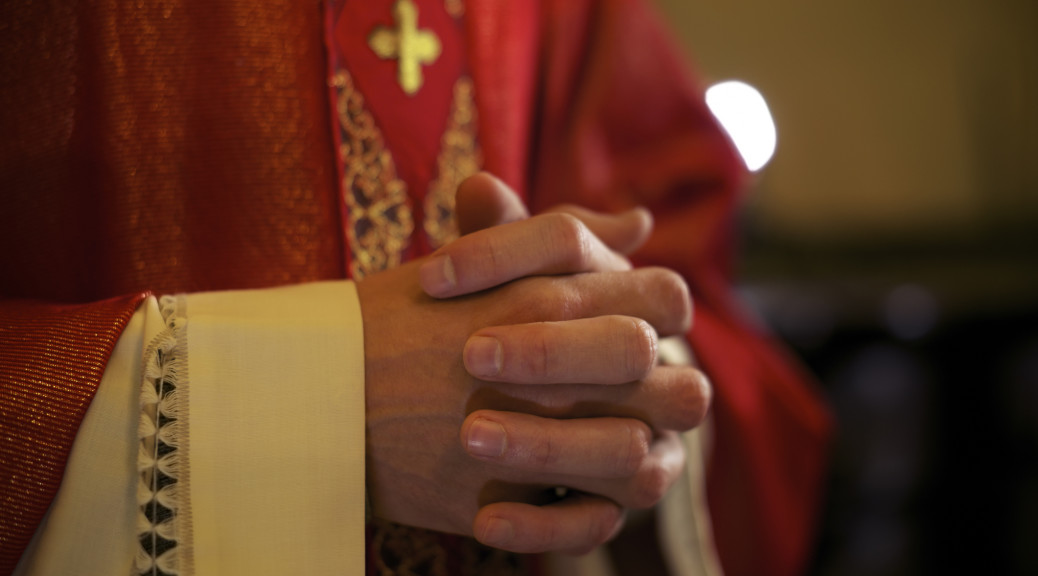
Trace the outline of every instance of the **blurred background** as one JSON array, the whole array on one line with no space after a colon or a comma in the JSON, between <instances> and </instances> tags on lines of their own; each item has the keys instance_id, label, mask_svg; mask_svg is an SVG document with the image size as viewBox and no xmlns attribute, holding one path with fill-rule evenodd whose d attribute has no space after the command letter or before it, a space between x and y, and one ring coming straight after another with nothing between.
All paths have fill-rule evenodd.
<instances>
[{"instance_id":1,"label":"blurred background","mask_svg":"<svg viewBox=\"0 0 1038 576\"><path fill-rule=\"evenodd\" d=\"M656 0L707 84L734 79L752 84L763 94L778 129L773 160L756 174L743 211L741 282L745 299L818 376L840 427L833 449L825 515L812 573L822 575L959 573L1038 574L1038 3L1032 0L800 2L775 3L768 0Z\"/></svg>"}]
</instances>

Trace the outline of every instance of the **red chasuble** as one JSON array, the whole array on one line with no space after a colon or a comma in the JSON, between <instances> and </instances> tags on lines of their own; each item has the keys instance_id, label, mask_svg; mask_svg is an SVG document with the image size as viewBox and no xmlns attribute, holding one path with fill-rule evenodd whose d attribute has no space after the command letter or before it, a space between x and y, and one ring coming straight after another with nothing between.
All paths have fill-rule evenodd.
<instances>
[{"instance_id":1,"label":"red chasuble","mask_svg":"<svg viewBox=\"0 0 1038 576\"><path fill-rule=\"evenodd\" d=\"M671 267L685 275L696 299L696 322L689 338L714 386L715 444L708 472L709 501L722 564L728 574L796 574L808 559L818 507L829 421L807 381L764 336L747 327L729 293L732 217L743 169L655 17L638 0L551 0L507 3L488 0L330 0L322 5L294 0L138 3L60 1L43 3L20 2L0 9L6 32L0 39L0 182L0 341L0 574L10 573L57 490L68 451L115 340L143 293L262 287L369 274L425 253L452 238L453 189L463 177L480 168L494 172L522 193L535 211L563 201L610 211L643 204L654 211L658 229L636 261Z\"/></svg>"}]
</instances>

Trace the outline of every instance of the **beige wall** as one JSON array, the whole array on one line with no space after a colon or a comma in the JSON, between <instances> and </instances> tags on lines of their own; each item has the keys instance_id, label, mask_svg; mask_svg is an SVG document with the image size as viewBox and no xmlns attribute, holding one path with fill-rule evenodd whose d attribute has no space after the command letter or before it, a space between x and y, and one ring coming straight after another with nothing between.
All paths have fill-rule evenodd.
<instances>
[{"instance_id":1,"label":"beige wall","mask_svg":"<svg viewBox=\"0 0 1038 576\"><path fill-rule=\"evenodd\" d=\"M657 0L708 81L737 78L758 86L769 102L778 127L778 149L772 163L762 173L750 201L750 210L766 234L796 240L900 240L939 235L977 238L1007 225L1038 224L1038 2L1031 0L884 0L775 2L771 0Z\"/></svg>"}]
</instances>

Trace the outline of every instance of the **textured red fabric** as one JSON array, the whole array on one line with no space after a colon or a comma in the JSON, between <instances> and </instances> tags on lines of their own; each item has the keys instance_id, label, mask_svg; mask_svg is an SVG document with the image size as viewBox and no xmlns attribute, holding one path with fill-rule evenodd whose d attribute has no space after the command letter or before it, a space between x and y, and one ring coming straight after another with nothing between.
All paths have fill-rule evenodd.
<instances>
[{"instance_id":1,"label":"textured red fabric","mask_svg":"<svg viewBox=\"0 0 1038 576\"><path fill-rule=\"evenodd\" d=\"M468 56L476 89L476 101L480 116L479 136L485 159L485 169L495 174L510 185L526 199L529 188L529 172L532 168L531 148L536 131L537 87L542 59L550 57L542 52L540 42L543 8L536 2L500 2L493 0L468 0L466 4Z\"/></svg>"},{"instance_id":2,"label":"textured red fabric","mask_svg":"<svg viewBox=\"0 0 1038 576\"><path fill-rule=\"evenodd\" d=\"M145 294L136 294L91 304L58 305L35 302L0 301L0 440L0 574L11 573L58 490L68 455L80 422L93 398L110 355L121 332Z\"/></svg>"},{"instance_id":3,"label":"textured red fabric","mask_svg":"<svg viewBox=\"0 0 1038 576\"><path fill-rule=\"evenodd\" d=\"M294 0L169 1L157 4L62 0L48 3L6 3L0 10L6 33L0 37L0 179L0 296L83 302L149 289L162 292L261 287L345 276L345 259L321 6ZM643 0L545 0L538 2L468 0L461 47L474 82L485 166L518 189L537 211L563 201L609 211L647 204L656 216L656 233L637 257L638 263L673 267L689 280L699 313L690 339L715 384L716 447L709 472L710 500L722 561L729 574L794 574L802 569L811 543L829 423L825 411L801 375L740 317L729 296L732 218L742 180L742 164L704 106L701 92ZM64 367L88 395L101 373L76 373L71 362ZM115 327L120 313L111 310L106 321ZM86 355L92 343L77 339ZM68 443L79 424L71 422Z\"/></svg>"},{"instance_id":4,"label":"textured red fabric","mask_svg":"<svg viewBox=\"0 0 1038 576\"><path fill-rule=\"evenodd\" d=\"M196 0L130 3L114 0L5 3L0 12L6 30L0 39L0 173L4 188L0 200L0 295L66 301L89 301L146 289L167 292L259 287L342 277L345 272L330 114L327 102L322 13L317 4L287 0L205 2Z\"/></svg>"},{"instance_id":5,"label":"textured red fabric","mask_svg":"<svg viewBox=\"0 0 1038 576\"><path fill-rule=\"evenodd\" d=\"M344 276L345 267L325 82L322 16L315 6L289 0L221 2L178 1L132 4L105 0L4 3L0 10L5 32L0 38L0 183L0 296L4 297L0 358L0 481L0 575L10 572L54 496L78 425L100 380L108 355L139 295L80 307L14 302L11 298L45 299L57 302L85 302L148 289L164 292L260 287Z\"/></svg>"}]
</instances>

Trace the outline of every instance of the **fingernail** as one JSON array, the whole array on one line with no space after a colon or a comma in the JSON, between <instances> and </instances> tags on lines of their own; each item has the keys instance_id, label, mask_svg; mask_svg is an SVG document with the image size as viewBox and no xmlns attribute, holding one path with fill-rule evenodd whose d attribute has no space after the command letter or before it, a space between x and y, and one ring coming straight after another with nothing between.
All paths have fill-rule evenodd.
<instances>
[{"instance_id":1,"label":"fingernail","mask_svg":"<svg viewBox=\"0 0 1038 576\"><path fill-rule=\"evenodd\" d=\"M479 336L468 339L463 354L466 368L471 375L478 377L493 377L501 374L503 361L503 351L500 341L494 337Z\"/></svg>"},{"instance_id":2,"label":"fingernail","mask_svg":"<svg viewBox=\"0 0 1038 576\"><path fill-rule=\"evenodd\" d=\"M431 258L420 266L419 273L419 281L426 293L432 296L438 296L450 293L457 285L456 273L451 258L447 255L440 255Z\"/></svg>"},{"instance_id":3,"label":"fingernail","mask_svg":"<svg viewBox=\"0 0 1038 576\"><path fill-rule=\"evenodd\" d=\"M481 539L482 543L488 545L499 545L506 544L512 540L514 536L514 532L512 524L506 520L498 518L492 518L486 522Z\"/></svg>"},{"instance_id":4,"label":"fingernail","mask_svg":"<svg viewBox=\"0 0 1038 576\"><path fill-rule=\"evenodd\" d=\"M499 424L479 417L474 421L469 428L467 440L467 448L470 454L476 456L497 458L504 454L508 442L504 428Z\"/></svg>"}]
</instances>

